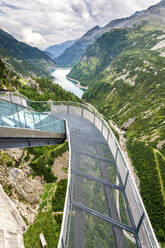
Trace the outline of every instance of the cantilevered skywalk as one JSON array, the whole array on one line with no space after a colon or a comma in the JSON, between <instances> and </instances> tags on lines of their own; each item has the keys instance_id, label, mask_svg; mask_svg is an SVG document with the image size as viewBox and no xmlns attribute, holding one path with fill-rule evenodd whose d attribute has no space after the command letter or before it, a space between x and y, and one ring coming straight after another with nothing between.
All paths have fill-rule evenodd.
<instances>
[{"instance_id":1,"label":"cantilevered skywalk","mask_svg":"<svg viewBox=\"0 0 165 248\"><path fill-rule=\"evenodd\" d=\"M22 96L10 94L0 95L0 148L15 147L25 147L39 145L45 145L61 143L67 138L69 143L70 159L68 178L68 182L63 219L58 248L95 248L99 247L112 248L131 248L140 247L144 248L159 247L147 214L137 188L135 184L117 141L110 128L101 115L90 107L82 104L70 102L31 102Z\"/></svg>"}]
</instances>

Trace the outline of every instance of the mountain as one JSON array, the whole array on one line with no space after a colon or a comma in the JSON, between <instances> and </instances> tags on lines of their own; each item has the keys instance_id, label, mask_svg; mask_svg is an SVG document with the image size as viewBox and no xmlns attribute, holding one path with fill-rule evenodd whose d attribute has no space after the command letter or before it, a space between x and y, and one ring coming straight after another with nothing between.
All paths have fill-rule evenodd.
<instances>
[{"instance_id":1,"label":"mountain","mask_svg":"<svg viewBox=\"0 0 165 248\"><path fill-rule=\"evenodd\" d=\"M0 57L5 58L5 59L17 72L27 76L31 75L34 76L47 75L49 69L54 68L55 64L53 60L47 55L42 51L37 48L31 46L17 40L12 36L6 32L1 29L0 30Z\"/></svg>"},{"instance_id":2,"label":"mountain","mask_svg":"<svg viewBox=\"0 0 165 248\"><path fill-rule=\"evenodd\" d=\"M65 67L70 66L74 66L79 60L85 51L88 46L103 34L103 33L108 32L114 28L121 28L132 27L137 23L141 23L147 20L150 24L157 27L159 24L159 28L163 28L165 21L165 17L162 7L165 5L164 0L161 1L161 2L154 6L152 6L146 10L142 11L138 11L136 12L132 15L128 17L114 20L109 23L103 27L101 27L97 26L90 30L84 35L73 45L68 49L65 50L63 54L56 58L55 62L56 61L57 65Z\"/></svg>"},{"instance_id":3,"label":"mountain","mask_svg":"<svg viewBox=\"0 0 165 248\"><path fill-rule=\"evenodd\" d=\"M58 66L65 67L71 67L77 63L85 51L87 47L90 43L98 38L102 33L101 30L102 29L98 26L96 26L90 30L86 33L71 46L64 51L60 56L55 59L55 63L56 62ZM101 34L100 33L101 31Z\"/></svg>"},{"instance_id":4,"label":"mountain","mask_svg":"<svg viewBox=\"0 0 165 248\"><path fill-rule=\"evenodd\" d=\"M60 44L53 45L48 47L45 51L48 55L49 56L54 59L55 58L59 56L68 48L73 45L76 41L77 40L69 40Z\"/></svg>"},{"instance_id":5,"label":"mountain","mask_svg":"<svg viewBox=\"0 0 165 248\"><path fill-rule=\"evenodd\" d=\"M113 29L109 32L105 33L93 43L88 48L77 65L75 65L69 75L69 77L79 80L82 85L89 87L83 96L85 100L94 105L103 113L108 120L120 129L127 146L128 153L140 182L140 191L155 232L159 241L165 245L165 145L165 14L165 1L161 1L160 3L140 13L136 13L130 21L126 17L124 21L118 20L108 25L122 25L122 28Z\"/></svg>"}]
</instances>

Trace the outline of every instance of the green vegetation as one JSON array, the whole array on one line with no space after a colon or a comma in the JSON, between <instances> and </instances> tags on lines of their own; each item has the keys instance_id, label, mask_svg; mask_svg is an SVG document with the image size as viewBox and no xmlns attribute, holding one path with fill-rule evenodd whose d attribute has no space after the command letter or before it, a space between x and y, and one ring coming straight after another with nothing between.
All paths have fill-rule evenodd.
<instances>
[{"instance_id":1,"label":"green vegetation","mask_svg":"<svg viewBox=\"0 0 165 248\"><path fill-rule=\"evenodd\" d=\"M63 179L61 180L57 183L57 187L56 191L52 200L53 210L55 212L63 211L64 207L65 194L67 186L67 179Z\"/></svg>"},{"instance_id":2,"label":"green vegetation","mask_svg":"<svg viewBox=\"0 0 165 248\"><path fill-rule=\"evenodd\" d=\"M30 165L32 169L35 176L43 176L45 181L48 183L51 183L56 181L57 179L58 178L53 175L51 168L54 162L54 159L57 157L63 155L61 154L68 150L68 145L66 142L62 144L57 146L41 147L34 147L28 148L28 150L27 157L29 153L30 153L34 155L34 157L31 162Z\"/></svg>"},{"instance_id":3,"label":"green vegetation","mask_svg":"<svg viewBox=\"0 0 165 248\"><path fill-rule=\"evenodd\" d=\"M70 67L76 64L81 56L85 51L84 43L83 45L81 42L77 42L70 47L65 50L59 57L55 58L55 62L56 62L58 66L66 67Z\"/></svg>"},{"instance_id":4,"label":"green vegetation","mask_svg":"<svg viewBox=\"0 0 165 248\"><path fill-rule=\"evenodd\" d=\"M11 167L13 164L13 160L8 154L4 153L3 154L0 150L0 164L3 165L8 165L6 166Z\"/></svg>"},{"instance_id":5,"label":"green vegetation","mask_svg":"<svg viewBox=\"0 0 165 248\"><path fill-rule=\"evenodd\" d=\"M32 47L24 43L20 42L13 37L9 34L0 29L0 56L2 56L6 61L8 63L14 68L14 70L21 74L25 76L30 76L34 75L39 76L44 76L48 75L48 70L54 67L55 65L54 61L42 51L37 48Z\"/></svg>"},{"instance_id":6,"label":"green vegetation","mask_svg":"<svg viewBox=\"0 0 165 248\"><path fill-rule=\"evenodd\" d=\"M29 226L25 234L24 235L24 239L25 247L28 248L34 247L37 248L41 248L41 246L39 238L39 233L43 233L49 248L52 248L57 247L61 228L62 215L57 215L57 216L53 214L54 210L54 199L58 202L58 198L61 205L60 204L60 209L57 209L57 211L63 211L62 205L63 206L64 206L65 196L67 181L65 178L64 180L62 180L57 183L45 184L44 192L41 196L41 201L39 211L37 215L33 224ZM61 197L61 193L62 195L64 197Z\"/></svg>"},{"instance_id":7,"label":"green vegetation","mask_svg":"<svg viewBox=\"0 0 165 248\"><path fill-rule=\"evenodd\" d=\"M165 225L165 203L162 196L160 182L155 160L154 157L153 149L151 148L143 142L140 142L136 141L132 143L129 141L127 144L129 154L132 160L137 174L141 182L140 187L141 194L148 213L154 229L156 233L159 240L163 242L165 239L164 229Z\"/></svg>"},{"instance_id":8,"label":"green vegetation","mask_svg":"<svg viewBox=\"0 0 165 248\"><path fill-rule=\"evenodd\" d=\"M28 98L29 100L34 101L47 101L50 99L54 101L79 101L79 99L72 93L68 92L58 85L53 83L52 80L51 80L47 78L39 78L35 79L35 81L38 86L38 89L33 88L27 85L23 85L20 87L19 88L19 92ZM42 106L42 103L38 103L37 106L39 106L39 110L40 110L40 106ZM36 102L35 105L36 107Z\"/></svg>"}]
</instances>

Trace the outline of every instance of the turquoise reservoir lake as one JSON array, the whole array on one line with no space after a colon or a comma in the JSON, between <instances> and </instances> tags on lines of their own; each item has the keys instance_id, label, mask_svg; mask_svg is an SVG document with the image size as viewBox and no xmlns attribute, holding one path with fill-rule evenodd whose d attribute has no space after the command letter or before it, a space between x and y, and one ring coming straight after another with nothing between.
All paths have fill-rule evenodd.
<instances>
[{"instance_id":1,"label":"turquoise reservoir lake","mask_svg":"<svg viewBox=\"0 0 165 248\"><path fill-rule=\"evenodd\" d=\"M82 98L82 96L84 92L85 91L81 89L77 86L77 83L66 78L66 76L70 71L70 69L55 69L51 74L54 78L54 82L58 84L63 88L68 91L72 92L73 93L80 98Z\"/></svg>"}]
</instances>

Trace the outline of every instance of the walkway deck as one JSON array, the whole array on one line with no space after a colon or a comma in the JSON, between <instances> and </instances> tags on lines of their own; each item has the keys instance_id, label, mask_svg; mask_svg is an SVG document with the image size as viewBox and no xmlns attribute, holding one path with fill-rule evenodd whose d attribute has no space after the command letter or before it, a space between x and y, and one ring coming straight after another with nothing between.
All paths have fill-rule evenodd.
<instances>
[{"instance_id":1,"label":"walkway deck","mask_svg":"<svg viewBox=\"0 0 165 248\"><path fill-rule=\"evenodd\" d=\"M89 121L84 118L73 115L58 114L56 117L67 120L70 134L71 154L72 187L72 193L71 197L72 205L72 213L70 217L69 224L70 226L67 239L64 247L109 247L124 248L131 247L126 243L132 243L133 247L136 247L136 242L133 234L125 235L119 223L122 222L120 216L120 209L117 209L117 203L116 196L118 190L122 188L121 184L116 185L116 182L121 181L118 178L115 165L115 161L107 143L100 131ZM125 217L125 225L131 226L131 218L128 212L124 205L122 207L122 213ZM108 221L108 217L118 222L119 226L112 224L113 222ZM123 200L122 191L120 190L121 200L125 204ZM107 217L107 220L103 220L102 216ZM96 214L101 213L101 218ZM119 205L121 207L120 202Z\"/></svg>"},{"instance_id":2,"label":"walkway deck","mask_svg":"<svg viewBox=\"0 0 165 248\"><path fill-rule=\"evenodd\" d=\"M20 130L28 129L44 131L60 133L65 137L65 127L64 118L67 122L66 123L67 136L70 149L70 163L68 177L68 183L61 232L58 248L130 248L160 248L154 233L144 206L121 150L111 130L101 115L97 111L89 109L89 106L77 103L68 103L63 102L59 103L55 102L43 103L43 106L48 106L52 115L34 112L29 108L26 110L28 104L34 106L35 102L29 103L27 99L23 99L15 96L14 101L20 100L19 106L14 106L13 104L1 103L0 106L2 108L7 105L11 110L0 115L0 122L3 126L6 121L8 128L11 122L15 133L15 127ZM0 241L4 235L0 228ZM41 107L42 103L38 103L37 107ZM24 146L30 146L33 144L29 143ZM13 100L11 94L9 99ZM18 245L13 248L20 248ZM25 105L20 105L23 101ZM9 246L3 248L11 248Z\"/></svg>"}]
</instances>

